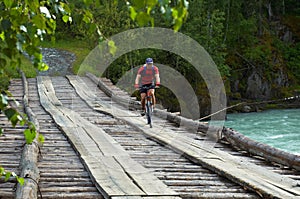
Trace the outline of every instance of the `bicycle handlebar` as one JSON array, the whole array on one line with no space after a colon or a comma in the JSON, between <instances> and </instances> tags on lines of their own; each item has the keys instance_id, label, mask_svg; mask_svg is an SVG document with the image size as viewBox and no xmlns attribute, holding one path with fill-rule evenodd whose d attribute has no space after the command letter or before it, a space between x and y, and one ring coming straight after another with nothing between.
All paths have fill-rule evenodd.
<instances>
[{"instance_id":1,"label":"bicycle handlebar","mask_svg":"<svg viewBox=\"0 0 300 199\"><path fill-rule=\"evenodd\" d=\"M152 86L141 86L138 88L148 90L150 89L159 88L159 86L155 86L151 85Z\"/></svg>"}]
</instances>

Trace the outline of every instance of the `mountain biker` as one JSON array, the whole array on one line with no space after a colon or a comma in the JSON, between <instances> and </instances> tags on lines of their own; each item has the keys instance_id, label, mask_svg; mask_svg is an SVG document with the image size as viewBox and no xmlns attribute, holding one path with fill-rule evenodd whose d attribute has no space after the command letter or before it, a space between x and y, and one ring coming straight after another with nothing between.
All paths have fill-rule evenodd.
<instances>
[{"instance_id":1,"label":"mountain biker","mask_svg":"<svg viewBox=\"0 0 300 199\"><path fill-rule=\"evenodd\" d=\"M158 67L156 67L153 63L153 59L151 58L147 58L145 64L139 68L135 81L135 88L138 89L140 88L141 101L142 107L142 111L141 116L145 115L145 101L146 93L147 91L142 87L145 86L150 86L151 88L149 91L151 96L152 96L153 107L155 106L156 102L155 96L154 93L154 88L160 86L160 79ZM141 79L141 83L140 81Z\"/></svg>"}]
</instances>

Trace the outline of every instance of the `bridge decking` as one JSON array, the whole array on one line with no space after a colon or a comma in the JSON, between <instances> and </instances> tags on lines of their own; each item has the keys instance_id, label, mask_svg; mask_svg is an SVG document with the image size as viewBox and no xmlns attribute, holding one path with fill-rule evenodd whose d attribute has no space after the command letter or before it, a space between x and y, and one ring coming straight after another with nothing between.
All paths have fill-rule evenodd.
<instances>
[{"instance_id":1,"label":"bridge decking","mask_svg":"<svg viewBox=\"0 0 300 199\"><path fill-rule=\"evenodd\" d=\"M226 140L222 140L217 143L207 138L203 133L193 132L183 126L178 127L171 122L154 116L154 128L152 129L145 125L145 119L139 116L137 111L130 111L124 107L119 105L104 93L91 78L74 76L60 77L45 77L34 79L28 79L29 87L29 104L40 124L40 132L47 138L41 149L41 157L37 164L40 171L39 187L44 198L189 198L295 198L300 196L299 171L276 163L271 163L258 156L251 156L246 152L230 145ZM22 141L20 134L20 129L11 129L1 114L1 124L12 133L5 133L5 137L0 137L0 164L7 169L18 171ZM16 194L11 190L14 182L9 183L0 183L0 198L12 198ZM22 105L22 82L14 79L10 89ZM126 94L112 86L108 81L104 83L119 96L126 98ZM17 154L14 159L10 154Z\"/></svg>"}]
</instances>

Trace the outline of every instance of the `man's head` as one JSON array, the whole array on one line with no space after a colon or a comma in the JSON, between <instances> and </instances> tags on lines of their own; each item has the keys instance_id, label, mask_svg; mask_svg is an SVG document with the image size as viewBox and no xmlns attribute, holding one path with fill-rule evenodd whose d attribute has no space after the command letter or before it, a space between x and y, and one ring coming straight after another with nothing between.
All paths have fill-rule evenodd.
<instances>
[{"instance_id":1,"label":"man's head","mask_svg":"<svg viewBox=\"0 0 300 199\"><path fill-rule=\"evenodd\" d=\"M153 59L151 58L147 58L146 61L147 66L148 65L152 65L153 63Z\"/></svg>"}]
</instances>

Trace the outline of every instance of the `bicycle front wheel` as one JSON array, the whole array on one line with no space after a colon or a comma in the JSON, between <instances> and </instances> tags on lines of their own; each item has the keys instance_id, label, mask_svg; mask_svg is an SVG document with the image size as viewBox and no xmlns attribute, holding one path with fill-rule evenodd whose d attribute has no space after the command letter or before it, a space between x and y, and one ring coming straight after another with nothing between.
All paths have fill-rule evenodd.
<instances>
[{"instance_id":1,"label":"bicycle front wheel","mask_svg":"<svg viewBox=\"0 0 300 199\"><path fill-rule=\"evenodd\" d=\"M146 113L147 117L147 122L150 126L151 128L152 126L152 122L151 115L152 113L150 101L147 101L146 105L146 109L147 115Z\"/></svg>"}]
</instances>

